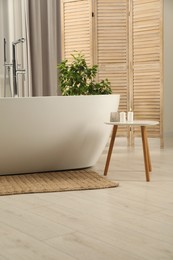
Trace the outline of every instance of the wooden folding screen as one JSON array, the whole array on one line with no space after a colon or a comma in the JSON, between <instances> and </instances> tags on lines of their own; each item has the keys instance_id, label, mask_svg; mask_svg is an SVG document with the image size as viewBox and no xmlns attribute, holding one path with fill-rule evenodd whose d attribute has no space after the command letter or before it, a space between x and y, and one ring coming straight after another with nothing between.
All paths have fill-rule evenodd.
<instances>
[{"instance_id":1,"label":"wooden folding screen","mask_svg":"<svg viewBox=\"0 0 173 260\"><path fill-rule=\"evenodd\" d=\"M94 19L97 29L94 40L96 41L95 56L95 63L99 65L98 80L101 80L107 78L111 83L112 91L116 94L120 94L120 102L119 111L127 111L128 107L128 81L129 77L128 73L129 57L128 48L129 44L128 39L128 16L129 12L128 7L128 0L95 0L94 13ZM119 128L118 135L127 135L127 131L123 128Z\"/></svg>"},{"instance_id":2,"label":"wooden folding screen","mask_svg":"<svg viewBox=\"0 0 173 260\"><path fill-rule=\"evenodd\" d=\"M162 106L163 98L163 84L162 79L163 75L162 68L163 64L162 57L163 53L162 46L162 13L163 9L162 4L162 0L132 0L131 3L132 27L132 50L131 57L133 65L133 69L132 73L133 77L132 84L133 93L132 98L132 104L136 120L138 119L156 120L160 122L160 126L148 129L148 133L150 137L161 137L161 146L163 146L163 104ZM134 132L134 136L138 135L137 128Z\"/></svg>"},{"instance_id":3,"label":"wooden folding screen","mask_svg":"<svg viewBox=\"0 0 173 260\"><path fill-rule=\"evenodd\" d=\"M139 119L156 120L160 122L160 125L149 129L149 137L160 137L161 141L161 145L163 145L163 96L163 78L162 65L163 61L162 38L162 9L162 0L71 0L61 0L62 6L62 50L63 58L69 59L71 54L74 50L83 51L87 60L90 64L99 64L98 80L108 78L111 83L113 93L118 93L121 95L119 111L127 111L131 108L134 112L135 119ZM128 135L128 130L122 128L119 132L120 135ZM132 137L138 136L138 129L134 129Z\"/></svg>"},{"instance_id":4,"label":"wooden folding screen","mask_svg":"<svg viewBox=\"0 0 173 260\"><path fill-rule=\"evenodd\" d=\"M89 64L93 64L93 46L92 27L93 29L92 22L92 1L90 0L61 0L61 17L62 39L62 59L66 59L70 60L72 58L71 55L75 51L82 52L85 56L86 59Z\"/></svg>"}]
</instances>

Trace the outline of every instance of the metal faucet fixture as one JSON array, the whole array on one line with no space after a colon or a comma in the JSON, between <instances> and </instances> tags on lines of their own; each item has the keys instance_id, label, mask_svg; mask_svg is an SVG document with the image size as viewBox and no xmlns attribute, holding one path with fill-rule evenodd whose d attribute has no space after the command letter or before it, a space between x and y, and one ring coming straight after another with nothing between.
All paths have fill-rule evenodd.
<instances>
[{"instance_id":1,"label":"metal faucet fixture","mask_svg":"<svg viewBox=\"0 0 173 260\"><path fill-rule=\"evenodd\" d=\"M24 43L25 39L23 38L21 38L17 40L12 42L13 45L15 45L19 43Z\"/></svg>"},{"instance_id":2,"label":"metal faucet fixture","mask_svg":"<svg viewBox=\"0 0 173 260\"><path fill-rule=\"evenodd\" d=\"M12 63L8 63L7 61L6 52L6 40L4 37L4 97L6 97L6 91L7 77L8 75L8 82L10 87L11 97L12 95L11 85L10 76L10 70L13 64Z\"/></svg>"},{"instance_id":3,"label":"metal faucet fixture","mask_svg":"<svg viewBox=\"0 0 173 260\"><path fill-rule=\"evenodd\" d=\"M12 42L12 53L13 57L12 59L13 75L13 82L14 96L18 96L17 81L17 74L23 74L25 73L25 69L17 69L16 62L16 45L20 43L24 43L25 39L23 38L21 38L17 40Z\"/></svg>"}]
</instances>

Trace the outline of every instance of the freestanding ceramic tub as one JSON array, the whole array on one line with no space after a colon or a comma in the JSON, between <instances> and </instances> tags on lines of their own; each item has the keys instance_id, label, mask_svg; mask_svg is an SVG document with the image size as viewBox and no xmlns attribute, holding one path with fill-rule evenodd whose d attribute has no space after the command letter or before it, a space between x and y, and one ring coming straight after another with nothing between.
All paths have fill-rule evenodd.
<instances>
[{"instance_id":1,"label":"freestanding ceramic tub","mask_svg":"<svg viewBox=\"0 0 173 260\"><path fill-rule=\"evenodd\" d=\"M93 166L96 162L104 149L109 137L111 126L105 125L104 122L109 120L111 111L117 111L119 103L119 95L101 95L97 96L69 96L18 98L0 98L0 174L9 174L61 170L83 168Z\"/></svg>"}]
</instances>

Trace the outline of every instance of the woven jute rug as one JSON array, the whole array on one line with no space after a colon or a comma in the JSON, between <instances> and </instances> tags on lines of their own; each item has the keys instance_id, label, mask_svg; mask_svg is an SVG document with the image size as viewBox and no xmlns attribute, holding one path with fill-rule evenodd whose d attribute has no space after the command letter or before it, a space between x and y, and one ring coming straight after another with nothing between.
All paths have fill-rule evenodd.
<instances>
[{"instance_id":1,"label":"woven jute rug","mask_svg":"<svg viewBox=\"0 0 173 260\"><path fill-rule=\"evenodd\" d=\"M109 180L90 169L85 170L65 171L36 173L26 174L22 174L6 175L0 176L0 195L12 195L16 194L37 193L49 192L72 191L79 190L100 189L117 187L118 183Z\"/></svg>"}]
</instances>

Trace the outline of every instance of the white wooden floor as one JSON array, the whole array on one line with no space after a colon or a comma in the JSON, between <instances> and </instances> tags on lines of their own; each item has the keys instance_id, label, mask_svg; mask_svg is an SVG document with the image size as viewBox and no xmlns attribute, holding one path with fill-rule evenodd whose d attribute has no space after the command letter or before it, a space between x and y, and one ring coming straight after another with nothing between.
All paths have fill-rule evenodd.
<instances>
[{"instance_id":1,"label":"white wooden floor","mask_svg":"<svg viewBox=\"0 0 173 260\"><path fill-rule=\"evenodd\" d=\"M76 259L83 260L166 260L173 260L173 139L166 139L164 150L160 150L159 140L149 140L150 151L153 169L151 181L150 183L145 182L144 168L141 141L137 141L135 148L130 148L126 146L126 140L118 138L114 147L114 151L111 162L108 177L119 182L120 186L116 188L100 190L37 194L8 196L0 197L0 260L72 260ZM106 148L95 168L102 174L106 158Z\"/></svg>"}]
</instances>

